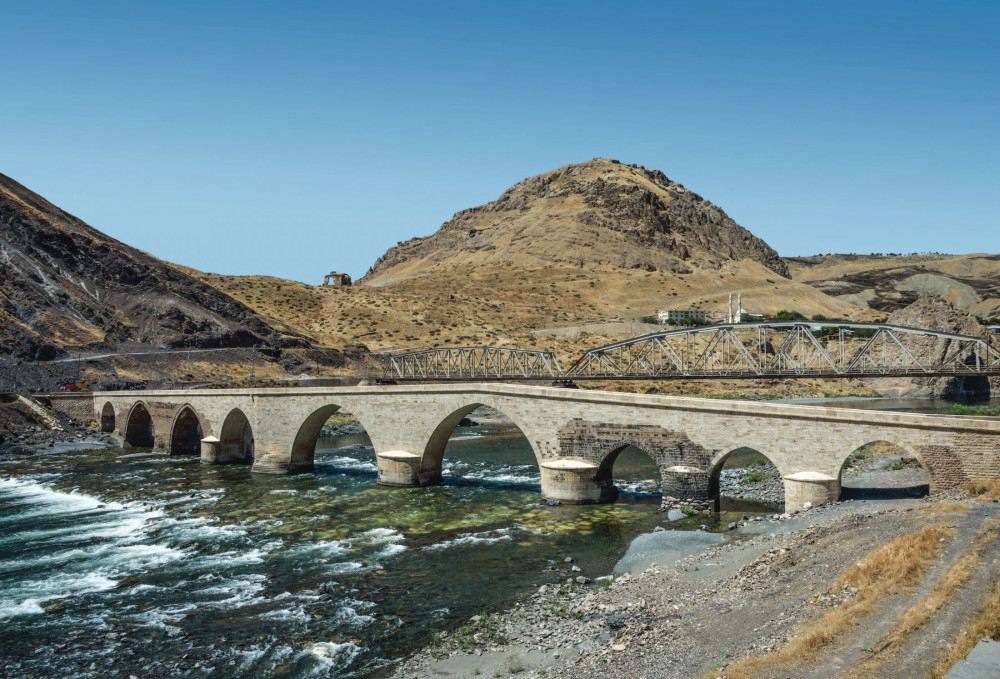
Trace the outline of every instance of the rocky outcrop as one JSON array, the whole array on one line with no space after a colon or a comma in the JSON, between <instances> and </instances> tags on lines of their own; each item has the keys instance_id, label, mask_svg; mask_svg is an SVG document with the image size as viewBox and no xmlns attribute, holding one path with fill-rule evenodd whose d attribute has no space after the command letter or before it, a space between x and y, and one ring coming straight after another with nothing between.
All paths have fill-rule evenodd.
<instances>
[{"instance_id":1,"label":"rocky outcrop","mask_svg":"<svg viewBox=\"0 0 1000 679\"><path fill-rule=\"evenodd\" d=\"M362 281L369 283L416 275L430 267L448 264L510 263L529 266L559 263L574 266L597 264L625 268L690 273L693 267L715 269L727 260L754 259L783 277L788 275L787 265L771 247L732 220L723 210L659 171L599 158L522 180L490 203L458 212L433 235L400 243L381 256Z\"/></svg>"},{"instance_id":2,"label":"rocky outcrop","mask_svg":"<svg viewBox=\"0 0 1000 679\"><path fill-rule=\"evenodd\" d=\"M888 319L889 324L978 337L983 337L983 328L975 317L957 312L945 298L935 293L925 293L910 305L890 315ZM938 377L879 381L876 386L882 394L907 397L931 397L955 399L990 396L991 388L989 381L982 377ZM928 337L909 340L911 348L916 346L921 356L927 356L932 360L943 360L949 353L953 346L952 340Z\"/></svg>"}]
</instances>

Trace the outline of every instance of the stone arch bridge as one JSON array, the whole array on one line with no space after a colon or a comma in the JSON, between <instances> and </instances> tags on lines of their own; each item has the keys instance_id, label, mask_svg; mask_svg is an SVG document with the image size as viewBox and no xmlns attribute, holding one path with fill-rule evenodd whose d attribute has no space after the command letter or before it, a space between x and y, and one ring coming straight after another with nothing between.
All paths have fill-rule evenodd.
<instances>
[{"instance_id":1,"label":"stone arch bridge","mask_svg":"<svg viewBox=\"0 0 1000 679\"><path fill-rule=\"evenodd\" d=\"M251 463L254 473L289 474L312 471L315 445L324 422L339 409L354 415L366 429L374 447L380 485L423 486L441 482L444 447L461 418L483 404L506 414L528 439L541 471L542 497L575 503L611 501L616 495L611 471L618 454L629 444L644 450L660 469L664 497L704 504L718 499L718 476L728 455L744 446L761 452L775 464L784 481L787 511L839 499L840 471L847 456L866 443L883 440L897 445L922 462L934 491L954 487L972 479L1000 479L1000 419L844 409L828 407L618 393L508 384L448 384L368 387L117 392L94 393L94 411L103 431L114 432L124 443L173 454L201 454L202 463Z\"/></svg>"}]
</instances>

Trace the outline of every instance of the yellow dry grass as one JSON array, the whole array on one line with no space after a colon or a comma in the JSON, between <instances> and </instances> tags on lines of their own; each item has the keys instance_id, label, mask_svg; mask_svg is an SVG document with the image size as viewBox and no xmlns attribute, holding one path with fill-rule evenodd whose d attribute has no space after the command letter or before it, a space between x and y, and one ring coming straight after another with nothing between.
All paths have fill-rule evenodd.
<instances>
[{"instance_id":1,"label":"yellow dry grass","mask_svg":"<svg viewBox=\"0 0 1000 679\"><path fill-rule=\"evenodd\" d=\"M784 279L753 261L729 262L721 270L681 275L593 266L579 267L445 266L423 275L376 287L364 285L341 288L317 286L268 277L241 277L186 271L240 301L267 318L315 340L320 346L341 347L362 344L373 352L427 349L442 346L506 346L553 351L563 368L569 368L584 351L628 336L643 334L643 329L612 336L582 332L576 337L538 335L531 331L653 315L661 308L701 308L722 317L728 305L729 291L742 289L745 308L771 312L790 307L806 314L842 315L850 309L807 286ZM654 388L661 392L738 398L748 395L781 398L832 395L878 395L870 388L837 380L817 380L711 383L703 382L600 385L615 390L646 392Z\"/></svg>"},{"instance_id":2,"label":"yellow dry grass","mask_svg":"<svg viewBox=\"0 0 1000 679\"><path fill-rule=\"evenodd\" d=\"M921 506L919 510L932 513L942 513L965 512L971 509L970 505L949 501L940 501Z\"/></svg>"},{"instance_id":3,"label":"yellow dry grass","mask_svg":"<svg viewBox=\"0 0 1000 679\"><path fill-rule=\"evenodd\" d=\"M928 679L938 679L946 674L956 663L965 658L981 639L988 638L995 640L1000 640L1000 582L998 582L990 593L984 598L977 618L966 625L960 632L956 640L950 648L927 675Z\"/></svg>"},{"instance_id":4,"label":"yellow dry grass","mask_svg":"<svg viewBox=\"0 0 1000 679\"><path fill-rule=\"evenodd\" d=\"M970 481L962 486L964 490L981 502L995 502L1000 501L1000 481L996 480L982 479Z\"/></svg>"},{"instance_id":5,"label":"yellow dry grass","mask_svg":"<svg viewBox=\"0 0 1000 679\"><path fill-rule=\"evenodd\" d=\"M979 531L973 543L958 560L937 582L925 598L905 611L899 620L882 639L871 647L871 656L855 666L846 674L850 677L884 677L890 675L890 666L905 649L909 636L924 625L950 602L961 587L967 584L979 567L983 550L998 538L997 521L991 521Z\"/></svg>"},{"instance_id":6,"label":"yellow dry grass","mask_svg":"<svg viewBox=\"0 0 1000 679\"><path fill-rule=\"evenodd\" d=\"M921 579L928 568L940 555L946 541L954 535L954 529L942 524L936 524L910 534L902 536L876 549L844 573L831 588L830 593L839 593L848 588L857 588L857 595L815 619L800 626L786 646L765 656L747 656L730 665L721 674L725 679L748 679L765 676L791 668L814 656L856 625L891 596L911 590ZM721 673L716 672L705 677L719 677Z\"/></svg>"}]
</instances>

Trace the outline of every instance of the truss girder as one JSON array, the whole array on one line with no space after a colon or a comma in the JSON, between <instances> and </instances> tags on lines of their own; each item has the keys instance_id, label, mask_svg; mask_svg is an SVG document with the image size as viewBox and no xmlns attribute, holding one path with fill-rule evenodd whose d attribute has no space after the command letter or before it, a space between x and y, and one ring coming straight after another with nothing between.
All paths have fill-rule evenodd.
<instances>
[{"instance_id":1,"label":"truss girder","mask_svg":"<svg viewBox=\"0 0 1000 679\"><path fill-rule=\"evenodd\" d=\"M458 347L440 348L389 356L382 376L386 378L408 380L637 379L718 377L741 378L782 377L856 377L970 375L1000 375L1000 349L991 341L964 335L894 325L803 321L778 323L724 324L650 334L596 348L586 352L570 371L564 372L552 352L500 347Z\"/></svg>"},{"instance_id":2,"label":"truss girder","mask_svg":"<svg viewBox=\"0 0 1000 679\"><path fill-rule=\"evenodd\" d=\"M550 352L497 347L461 347L457 348L442 348L389 356L383 376L392 379L534 379L551 379L560 377L563 371L554 355Z\"/></svg>"},{"instance_id":3,"label":"truss girder","mask_svg":"<svg viewBox=\"0 0 1000 679\"><path fill-rule=\"evenodd\" d=\"M588 351L565 377L649 378L666 377L732 377L736 378L829 376L838 377L1000 374L1000 350L987 341L976 337L896 325L801 321L797 322L714 325L647 335L611 344Z\"/></svg>"}]
</instances>

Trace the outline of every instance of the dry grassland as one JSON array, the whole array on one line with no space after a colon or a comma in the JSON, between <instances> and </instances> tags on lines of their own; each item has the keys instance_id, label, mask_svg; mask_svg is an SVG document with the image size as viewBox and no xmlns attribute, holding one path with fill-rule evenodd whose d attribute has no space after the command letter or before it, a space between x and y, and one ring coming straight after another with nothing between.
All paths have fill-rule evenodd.
<instances>
[{"instance_id":1,"label":"dry grassland","mask_svg":"<svg viewBox=\"0 0 1000 679\"><path fill-rule=\"evenodd\" d=\"M997 521L992 521L982 528L971 545L958 560L936 583L924 599L909 608L883 638L870 649L871 656L851 669L847 676L854 677L890 677L892 664L906 648L910 636L937 614L954 598L959 589L966 585L979 568L983 550L998 538Z\"/></svg>"},{"instance_id":2,"label":"dry grassland","mask_svg":"<svg viewBox=\"0 0 1000 679\"><path fill-rule=\"evenodd\" d=\"M966 625L959 634L955 642L941 660L936 663L934 668L928 675L928 679L938 679L946 674L956 663L965 658L980 641L985 638L1000 640L1000 581L984 599L979 609L979 613L975 620Z\"/></svg>"},{"instance_id":3,"label":"dry grassland","mask_svg":"<svg viewBox=\"0 0 1000 679\"><path fill-rule=\"evenodd\" d=\"M942 524L936 524L910 534L902 536L876 549L842 575L828 592L835 596L856 587L857 594L824 614L802 625L784 648L763 656L747 656L729 666L721 675L726 679L750 679L756 677L786 676L789 671L831 645L849 630L861 623L864 617L879 609L889 597L912 590L921 580L932 563L939 558L947 540L954 536L954 528ZM719 677L718 672L705 677Z\"/></svg>"},{"instance_id":4,"label":"dry grassland","mask_svg":"<svg viewBox=\"0 0 1000 679\"><path fill-rule=\"evenodd\" d=\"M808 315L849 316L866 320L874 314L839 302L806 285L785 279L753 261L727 262L720 270L680 274L599 268L484 266L446 266L422 275L378 286L326 287L267 277L240 277L186 271L239 300L257 312L316 340L320 345L338 347L361 344L373 351L417 350L442 346L493 345L552 350L565 368L572 364L584 350L610 342L608 336L584 334L578 337L537 337L531 330L618 319L633 320L665 308L699 308L724 319L730 292L741 291L746 309L766 313L792 308Z\"/></svg>"}]
</instances>

